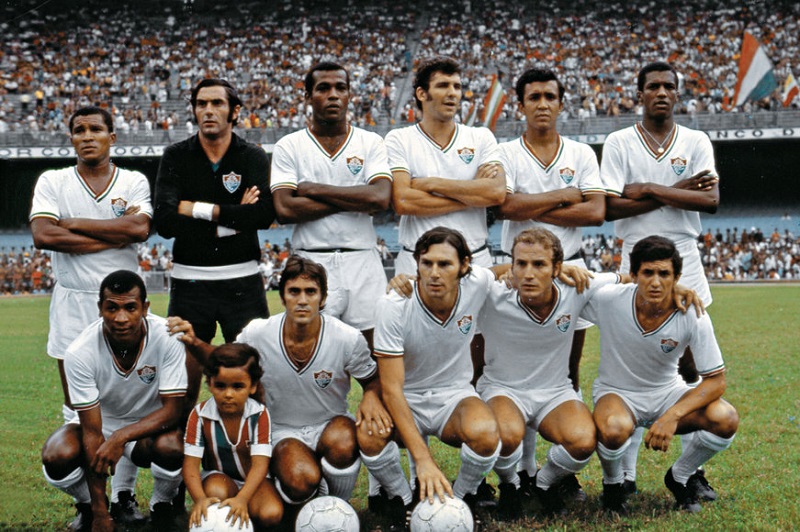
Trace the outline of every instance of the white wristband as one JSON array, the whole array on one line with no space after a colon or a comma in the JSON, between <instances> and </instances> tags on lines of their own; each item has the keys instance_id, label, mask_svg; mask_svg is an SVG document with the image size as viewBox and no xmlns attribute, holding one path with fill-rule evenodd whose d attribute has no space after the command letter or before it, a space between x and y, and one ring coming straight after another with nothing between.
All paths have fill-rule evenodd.
<instances>
[{"instance_id":1,"label":"white wristband","mask_svg":"<svg viewBox=\"0 0 800 532\"><path fill-rule=\"evenodd\" d=\"M213 216L214 204L201 202L194 202L192 209L192 217L196 219L200 219L209 221L213 221Z\"/></svg>"}]
</instances>

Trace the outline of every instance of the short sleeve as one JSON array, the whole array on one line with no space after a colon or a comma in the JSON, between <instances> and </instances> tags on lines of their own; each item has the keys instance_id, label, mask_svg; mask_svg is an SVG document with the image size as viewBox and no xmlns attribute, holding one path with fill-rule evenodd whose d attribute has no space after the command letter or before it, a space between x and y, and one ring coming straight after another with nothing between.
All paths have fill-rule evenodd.
<instances>
[{"instance_id":1,"label":"short sleeve","mask_svg":"<svg viewBox=\"0 0 800 532\"><path fill-rule=\"evenodd\" d=\"M580 144L581 156L581 165L578 186L583 194L601 193L605 195L605 188L600 177L600 172L597 157L591 147L584 144Z\"/></svg>"},{"instance_id":2,"label":"short sleeve","mask_svg":"<svg viewBox=\"0 0 800 532\"><path fill-rule=\"evenodd\" d=\"M138 206L140 209L139 213L144 214L151 218L153 217L153 208L150 191L149 183L144 175L138 172L133 172L135 180L132 190L131 205Z\"/></svg>"},{"instance_id":3,"label":"short sleeve","mask_svg":"<svg viewBox=\"0 0 800 532\"><path fill-rule=\"evenodd\" d=\"M205 448L205 443L203 435L203 419L199 414L202 403L195 406L192 410L189 416L184 437L184 453L189 456L202 459Z\"/></svg>"},{"instance_id":4,"label":"short sleeve","mask_svg":"<svg viewBox=\"0 0 800 532\"><path fill-rule=\"evenodd\" d=\"M376 373L377 369L375 361L371 358L369 347L363 335L359 331L354 336L348 353L349 357L346 363L346 369L352 377L363 380L371 377Z\"/></svg>"},{"instance_id":5,"label":"short sleeve","mask_svg":"<svg viewBox=\"0 0 800 532\"><path fill-rule=\"evenodd\" d=\"M406 149L401 137L401 130L392 130L385 136L385 146L387 153L389 165L391 171L402 170L410 173L410 165L407 158Z\"/></svg>"},{"instance_id":6,"label":"short sleeve","mask_svg":"<svg viewBox=\"0 0 800 532\"><path fill-rule=\"evenodd\" d=\"M296 162L293 155L289 149L290 137L284 137L276 143L272 157L270 179L270 190L274 191L281 188L286 188L297 189L298 181Z\"/></svg>"},{"instance_id":7,"label":"short sleeve","mask_svg":"<svg viewBox=\"0 0 800 532\"><path fill-rule=\"evenodd\" d=\"M704 377L709 377L724 372L725 368L721 352L715 336L712 322L707 313L698 318L693 313L691 314L696 320L696 327L692 338L690 344L697 368L699 374Z\"/></svg>"},{"instance_id":8,"label":"short sleeve","mask_svg":"<svg viewBox=\"0 0 800 532\"><path fill-rule=\"evenodd\" d=\"M371 183L380 179L385 179L392 180L392 176L389 164L388 155L383 139L377 134L367 133L371 136L370 149L367 158L367 166L365 174L367 177L367 183Z\"/></svg>"},{"instance_id":9,"label":"short sleeve","mask_svg":"<svg viewBox=\"0 0 800 532\"><path fill-rule=\"evenodd\" d=\"M186 392L188 379L185 364L185 360L186 354L184 344L174 337L167 337L164 347L163 367L159 373L159 394L162 396L184 396Z\"/></svg>"},{"instance_id":10,"label":"short sleeve","mask_svg":"<svg viewBox=\"0 0 800 532\"><path fill-rule=\"evenodd\" d=\"M500 163L499 150L496 139L491 131L487 128L479 128L481 145L481 159L478 166L494 163Z\"/></svg>"},{"instance_id":11,"label":"short sleeve","mask_svg":"<svg viewBox=\"0 0 800 532\"><path fill-rule=\"evenodd\" d=\"M58 193L57 182L59 175L55 172L50 171L42 173L35 185L29 219L31 220L38 217L46 217L58 220L61 218L61 212L58 203Z\"/></svg>"},{"instance_id":12,"label":"short sleeve","mask_svg":"<svg viewBox=\"0 0 800 532\"><path fill-rule=\"evenodd\" d=\"M624 188L627 174L624 164L624 160L619 142L619 136L612 133L607 139L604 145L602 160L600 166L600 178L603 186L608 194L616 197L620 197Z\"/></svg>"},{"instance_id":13,"label":"short sleeve","mask_svg":"<svg viewBox=\"0 0 800 532\"><path fill-rule=\"evenodd\" d=\"M394 293L390 293L383 296L378 302L376 310L376 322L374 336L374 349L376 357L395 357L404 355L404 322L403 311L405 304L410 304L410 301Z\"/></svg>"},{"instance_id":14,"label":"short sleeve","mask_svg":"<svg viewBox=\"0 0 800 532\"><path fill-rule=\"evenodd\" d=\"M88 358L72 351L72 346L65 352L64 363L64 367L69 391L70 401L75 411L85 411L99 405L99 390L97 385L95 372L91 366L87 364Z\"/></svg>"}]
</instances>

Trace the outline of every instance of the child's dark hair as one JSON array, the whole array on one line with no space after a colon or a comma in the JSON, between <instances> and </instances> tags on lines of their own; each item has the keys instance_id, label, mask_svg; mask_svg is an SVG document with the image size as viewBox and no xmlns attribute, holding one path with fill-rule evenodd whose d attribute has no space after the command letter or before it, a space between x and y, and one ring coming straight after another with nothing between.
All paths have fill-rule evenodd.
<instances>
[{"instance_id":1,"label":"child's dark hair","mask_svg":"<svg viewBox=\"0 0 800 532\"><path fill-rule=\"evenodd\" d=\"M226 343L215 348L210 355L207 363L203 371L208 379L218 375L220 367L233 368L241 367L245 369L254 384L259 384L264 371L260 364L260 357L258 351L250 345L242 343ZM260 399L254 395L253 399Z\"/></svg>"}]
</instances>

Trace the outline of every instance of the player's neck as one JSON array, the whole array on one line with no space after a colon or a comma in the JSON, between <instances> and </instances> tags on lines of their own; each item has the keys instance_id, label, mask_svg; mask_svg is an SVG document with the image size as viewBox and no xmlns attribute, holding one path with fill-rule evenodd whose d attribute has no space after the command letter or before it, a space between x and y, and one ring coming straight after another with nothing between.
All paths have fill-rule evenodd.
<instances>
[{"instance_id":1,"label":"player's neck","mask_svg":"<svg viewBox=\"0 0 800 532\"><path fill-rule=\"evenodd\" d=\"M420 297L422 302L428 310L441 321L446 320L452 313L458 297L458 293L457 290L451 293L446 294L441 297L432 297L423 290L420 290Z\"/></svg>"},{"instance_id":2,"label":"player's neck","mask_svg":"<svg viewBox=\"0 0 800 532\"><path fill-rule=\"evenodd\" d=\"M441 146L446 146L452 138L456 129L456 124L454 120L450 119L444 121L431 118L426 119L423 113L423 118L420 122L420 126L426 134Z\"/></svg>"},{"instance_id":3,"label":"player's neck","mask_svg":"<svg viewBox=\"0 0 800 532\"><path fill-rule=\"evenodd\" d=\"M544 319L551 313L556 301L556 290L554 286L547 292L538 298L520 298L523 304L539 318Z\"/></svg>"},{"instance_id":4,"label":"player's neck","mask_svg":"<svg viewBox=\"0 0 800 532\"><path fill-rule=\"evenodd\" d=\"M99 192L105 189L106 186L111 178L116 167L110 160L111 159L107 157L95 164L88 164L84 161L78 160L76 167L79 174L95 192Z\"/></svg>"},{"instance_id":5,"label":"player's neck","mask_svg":"<svg viewBox=\"0 0 800 532\"><path fill-rule=\"evenodd\" d=\"M219 162L223 158L229 147L232 141L232 131L229 131L218 136L210 137L202 134L202 132L198 133L198 139L203 150L210 161L215 164Z\"/></svg>"},{"instance_id":6,"label":"player's neck","mask_svg":"<svg viewBox=\"0 0 800 532\"><path fill-rule=\"evenodd\" d=\"M641 326L648 332L657 328L666 321L669 317L676 309L675 305L671 298L666 298L659 302L651 302L647 301L639 294L637 294L636 305L636 315Z\"/></svg>"},{"instance_id":7,"label":"player's neck","mask_svg":"<svg viewBox=\"0 0 800 532\"><path fill-rule=\"evenodd\" d=\"M144 336L144 325L141 326L140 333L135 340L130 343L124 342L118 342L106 332L106 337L110 348L114 357L119 365L124 368L128 369L133 366L137 358Z\"/></svg>"},{"instance_id":8,"label":"player's neck","mask_svg":"<svg viewBox=\"0 0 800 532\"><path fill-rule=\"evenodd\" d=\"M650 133L656 136L666 135L670 134L675 125L674 119L671 117L662 119L658 119L644 116L642 120L642 126Z\"/></svg>"},{"instance_id":9,"label":"player's neck","mask_svg":"<svg viewBox=\"0 0 800 532\"><path fill-rule=\"evenodd\" d=\"M549 164L556 156L560 142L560 137L556 129L551 129L543 130L528 128L524 136L525 141L530 149L540 160Z\"/></svg>"},{"instance_id":10,"label":"player's neck","mask_svg":"<svg viewBox=\"0 0 800 532\"><path fill-rule=\"evenodd\" d=\"M321 317L306 324L299 324L286 319L282 332L283 338L283 342L286 353L295 365L299 367L304 367L308 362L315 351L321 327Z\"/></svg>"},{"instance_id":11,"label":"player's neck","mask_svg":"<svg viewBox=\"0 0 800 532\"><path fill-rule=\"evenodd\" d=\"M309 130L312 134L322 145L329 153L335 153L339 149L349 133L349 126L346 120L334 122L320 121L312 119L309 124Z\"/></svg>"}]
</instances>

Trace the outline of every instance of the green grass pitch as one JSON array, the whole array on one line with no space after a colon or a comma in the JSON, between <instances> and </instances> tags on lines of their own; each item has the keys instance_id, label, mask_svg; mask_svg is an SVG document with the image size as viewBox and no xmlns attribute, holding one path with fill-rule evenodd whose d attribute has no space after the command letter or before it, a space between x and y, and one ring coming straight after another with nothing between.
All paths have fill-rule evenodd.
<instances>
[{"instance_id":1,"label":"green grass pitch","mask_svg":"<svg viewBox=\"0 0 800 532\"><path fill-rule=\"evenodd\" d=\"M707 476L720 495L719 501L705 505L701 513L688 516L672 510L672 497L663 484L663 475L680 450L676 440L667 455L641 449L637 481L640 493L631 500L631 515L622 519L607 517L600 508L601 472L596 456L578 477L590 498L586 503L572 509L566 517L544 519L537 513L537 503L525 503L528 517L512 524L488 520L486 530L603 530L608 529L665 530L793 530L800 525L800 325L800 286L782 285L713 286L714 303L710 311L728 369L726 398L738 408L741 418L740 430L731 448L707 464ZM55 362L45 355L49 297L0 297L0 358L3 370L0 374L0 530L63 530L73 517L71 499L46 483L41 473L40 450L44 439L61 423L61 391ZM581 372L582 389L588 399L598 363L598 332L593 328L587 337ZM386 523L366 512L366 475L363 469L352 503L361 515L365 531ZM457 452L434 441L434 455L450 478L455 478L458 462ZM144 510L152 486L148 471L141 472L136 494ZM164 315L167 302L166 294L152 295L152 312ZM272 313L280 311L280 301L273 291L269 299ZM540 439L537 452L541 464L549 444ZM498 481L492 473L488 479L493 485Z\"/></svg>"}]
</instances>

